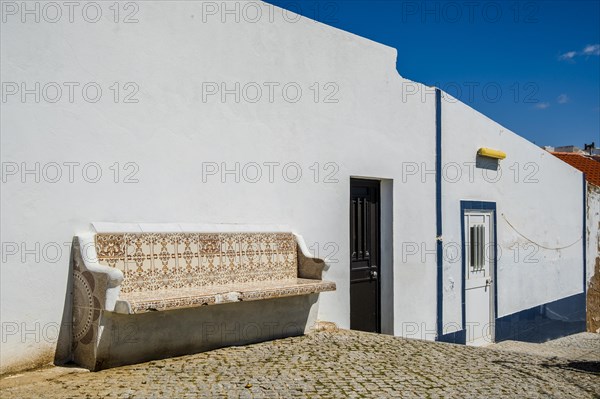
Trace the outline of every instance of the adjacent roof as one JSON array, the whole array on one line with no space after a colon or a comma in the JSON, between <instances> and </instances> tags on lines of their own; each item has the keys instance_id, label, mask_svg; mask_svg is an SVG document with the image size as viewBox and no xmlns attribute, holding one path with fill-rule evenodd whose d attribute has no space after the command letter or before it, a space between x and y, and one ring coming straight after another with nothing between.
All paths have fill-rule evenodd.
<instances>
[{"instance_id":1,"label":"adjacent roof","mask_svg":"<svg viewBox=\"0 0 600 399\"><path fill-rule=\"evenodd\" d=\"M584 173L587 181L597 186L600 186L600 162L587 155L575 153L557 152L552 152L552 154Z\"/></svg>"}]
</instances>

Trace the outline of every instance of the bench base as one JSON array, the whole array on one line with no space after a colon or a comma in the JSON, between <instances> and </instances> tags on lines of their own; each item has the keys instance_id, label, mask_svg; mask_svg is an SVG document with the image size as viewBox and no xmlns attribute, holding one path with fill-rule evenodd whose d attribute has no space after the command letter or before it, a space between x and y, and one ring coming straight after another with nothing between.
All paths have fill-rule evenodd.
<instances>
[{"instance_id":1,"label":"bench base","mask_svg":"<svg viewBox=\"0 0 600 399\"><path fill-rule=\"evenodd\" d=\"M128 315L111 312L103 312L101 319L101 332L96 349L86 360L84 367L94 371L124 365L202 352L228 346L243 345L304 334L314 327L316 319L318 294L307 295L231 304Z\"/></svg>"}]
</instances>

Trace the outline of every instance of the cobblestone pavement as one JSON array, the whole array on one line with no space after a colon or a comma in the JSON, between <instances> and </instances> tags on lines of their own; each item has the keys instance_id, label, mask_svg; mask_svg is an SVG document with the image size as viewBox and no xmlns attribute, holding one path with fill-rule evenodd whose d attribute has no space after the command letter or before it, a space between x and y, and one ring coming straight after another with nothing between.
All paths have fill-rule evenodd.
<instances>
[{"instance_id":1,"label":"cobblestone pavement","mask_svg":"<svg viewBox=\"0 0 600 399\"><path fill-rule=\"evenodd\" d=\"M398 338L388 336L340 330L333 332L324 332L241 347L232 347L199 354L116 368L94 373L82 372L57 376L55 371L49 378L27 379L27 374L3 381L2 399L39 397L44 398L201 398L206 397L257 398L322 397L334 398L351 397L422 397L426 398L447 397L473 398L520 397L591 398L600 397L600 354L593 360L582 361L497 350Z\"/></svg>"},{"instance_id":2,"label":"cobblestone pavement","mask_svg":"<svg viewBox=\"0 0 600 399\"><path fill-rule=\"evenodd\" d=\"M553 358L554 357L566 359L574 361L600 361L600 334L585 332L577 334L539 344L515 341L504 341L490 346L488 348L529 354Z\"/></svg>"}]
</instances>

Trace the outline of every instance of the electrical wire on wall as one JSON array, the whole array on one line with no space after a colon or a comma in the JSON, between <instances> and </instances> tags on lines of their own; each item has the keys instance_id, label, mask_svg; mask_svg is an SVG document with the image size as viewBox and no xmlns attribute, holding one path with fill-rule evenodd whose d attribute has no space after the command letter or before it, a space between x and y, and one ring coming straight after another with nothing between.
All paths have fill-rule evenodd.
<instances>
[{"instance_id":1,"label":"electrical wire on wall","mask_svg":"<svg viewBox=\"0 0 600 399\"><path fill-rule=\"evenodd\" d=\"M550 250L560 250L568 248L573 246L579 242L581 241L583 236L580 236L576 241L571 244L561 247L549 247L542 245L531 239L526 236L516 229L513 225L506 217L502 212L501 216L506 222L515 232L526 240L532 243L541 248L547 249Z\"/></svg>"}]
</instances>

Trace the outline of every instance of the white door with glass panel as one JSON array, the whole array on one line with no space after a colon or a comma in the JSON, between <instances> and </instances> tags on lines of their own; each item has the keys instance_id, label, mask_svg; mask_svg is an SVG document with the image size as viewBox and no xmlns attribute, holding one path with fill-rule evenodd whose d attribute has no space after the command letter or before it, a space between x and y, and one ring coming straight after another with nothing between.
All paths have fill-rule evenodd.
<instances>
[{"instance_id":1,"label":"white door with glass panel","mask_svg":"<svg viewBox=\"0 0 600 399\"><path fill-rule=\"evenodd\" d=\"M493 281L495 244L493 240L493 211L473 211L465 210L464 217L465 235L464 239L465 249L465 279L466 345L480 346L492 343L494 339L494 288Z\"/></svg>"}]
</instances>

